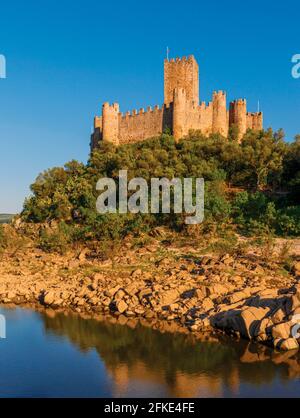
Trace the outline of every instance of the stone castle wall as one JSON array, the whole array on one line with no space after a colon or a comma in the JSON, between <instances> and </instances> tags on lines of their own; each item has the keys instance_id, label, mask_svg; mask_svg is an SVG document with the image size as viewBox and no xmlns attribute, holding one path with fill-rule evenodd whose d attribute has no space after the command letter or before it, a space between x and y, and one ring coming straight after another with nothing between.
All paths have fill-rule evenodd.
<instances>
[{"instance_id":1,"label":"stone castle wall","mask_svg":"<svg viewBox=\"0 0 300 418\"><path fill-rule=\"evenodd\" d=\"M154 108L148 107L146 112L143 108L138 111L140 112L134 111L131 113L129 112L125 115L119 114L119 144L131 143L136 142L150 138L162 133L167 128L172 129L172 121L173 115L172 104L168 105L163 105L162 107L156 106Z\"/></svg>"},{"instance_id":2,"label":"stone castle wall","mask_svg":"<svg viewBox=\"0 0 300 418\"><path fill-rule=\"evenodd\" d=\"M213 93L212 102L207 104L203 102L199 104L199 74L198 65L194 57L191 57L173 60L165 60L164 67L164 93L165 97L163 107L155 106L154 108L148 107L146 111L142 109L124 114L120 112L119 105L106 103L102 106L102 116L95 118L91 146L93 150L101 140L118 145L142 141L159 135L168 128L177 140L187 136L190 130L201 131L205 136L216 132L227 138L230 126L237 125L240 141L248 129L262 130L263 126L263 113L247 113L247 105L246 100L240 99L230 103L230 107L227 111L226 93L222 91Z\"/></svg>"},{"instance_id":3,"label":"stone castle wall","mask_svg":"<svg viewBox=\"0 0 300 418\"><path fill-rule=\"evenodd\" d=\"M92 148L94 148L101 139L119 145L139 142L162 134L167 128L172 130L173 122L173 108L172 104L159 107L157 104L154 108L148 107L146 112L144 109L128 112L124 115L119 112L117 105L103 104L103 115L105 116L95 118L94 127L94 133L92 137Z\"/></svg>"}]
</instances>

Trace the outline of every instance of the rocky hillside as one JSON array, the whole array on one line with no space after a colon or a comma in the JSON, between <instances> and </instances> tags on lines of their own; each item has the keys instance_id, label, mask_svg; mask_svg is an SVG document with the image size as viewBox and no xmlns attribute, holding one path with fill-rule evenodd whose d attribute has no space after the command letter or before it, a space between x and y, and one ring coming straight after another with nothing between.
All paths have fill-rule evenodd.
<instances>
[{"instance_id":1,"label":"rocky hillside","mask_svg":"<svg viewBox=\"0 0 300 418\"><path fill-rule=\"evenodd\" d=\"M268 252L261 246L250 246L246 249L228 253L211 253L198 243L185 241L175 244L165 237L157 237L139 247L127 239L122 242L122 246L102 257L94 248L79 248L62 255L50 254L36 248L33 241L27 241L25 245L5 249L0 264L0 302L7 304L40 304L52 309L69 310L94 314L112 314L121 325L127 323L133 318L140 318L154 328L159 328L162 322L181 326L189 332L200 333L204 330L219 330L239 338L247 338L284 350L298 349L297 323L293 322L293 318L300 313L300 240L288 241L291 246L289 259L282 256L287 243L283 240L277 242L274 248Z\"/></svg>"}]
</instances>

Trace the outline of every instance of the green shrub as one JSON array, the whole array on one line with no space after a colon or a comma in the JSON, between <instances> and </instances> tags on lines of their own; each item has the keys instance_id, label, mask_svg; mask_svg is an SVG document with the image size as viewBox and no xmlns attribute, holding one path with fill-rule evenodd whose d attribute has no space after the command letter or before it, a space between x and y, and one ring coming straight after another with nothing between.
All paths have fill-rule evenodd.
<instances>
[{"instance_id":1,"label":"green shrub","mask_svg":"<svg viewBox=\"0 0 300 418\"><path fill-rule=\"evenodd\" d=\"M7 237L5 233L3 225L0 224L0 252L4 250L7 246L8 240L7 242Z\"/></svg>"},{"instance_id":2,"label":"green shrub","mask_svg":"<svg viewBox=\"0 0 300 418\"><path fill-rule=\"evenodd\" d=\"M63 167L53 168L42 173L31 187L32 194L25 202L22 217L28 222L44 223L54 220L68 227L68 231L61 231L62 226L56 231L44 231L40 239L42 248L53 249L57 247L59 251L70 242L81 240L118 240L129 234L146 233L159 225L178 231L185 229L184 215L131 215L99 215L96 211L96 201L97 197L96 184L100 177L110 177L118 181L119 170L128 169L128 181L135 177L144 177L150 185L150 179L154 177L181 178L205 178L205 220L201 230L211 232L221 231L234 224L243 233L260 234L272 232L283 235L300 235L299 208L299 196L294 192L300 177L300 140L290 144L284 141L282 132L274 133L270 130L258 132L248 131L240 145L235 139L237 133L233 128L229 140L219 135L205 137L199 132L191 131L189 137L177 142L167 131L160 137L133 144L116 147L108 143L101 143L99 148L92 153L87 165L72 160ZM228 189L237 186L245 191L234 195L228 194ZM277 194L277 190L285 189L285 194Z\"/></svg>"},{"instance_id":3,"label":"green shrub","mask_svg":"<svg viewBox=\"0 0 300 418\"><path fill-rule=\"evenodd\" d=\"M43 251L48 252L56 252L60 254L64 254L67 250L69 245L72 241L72 237L69 229L67 225L62 222L54 229L45 229L41 231L38 245Z\"/></svg>"},{"instance_id":4,"label":"green shrub","mask_svg":"<svg viewBox=\"0 0 300 418\"><path fill-rule=\"evenodd\" d=\"M299 236L300 234L300 206L293 206L295 207L290 207L280 210L278 216L278 223L279 231L283 234L287 236Z\"/></svg>"}]
</instances>

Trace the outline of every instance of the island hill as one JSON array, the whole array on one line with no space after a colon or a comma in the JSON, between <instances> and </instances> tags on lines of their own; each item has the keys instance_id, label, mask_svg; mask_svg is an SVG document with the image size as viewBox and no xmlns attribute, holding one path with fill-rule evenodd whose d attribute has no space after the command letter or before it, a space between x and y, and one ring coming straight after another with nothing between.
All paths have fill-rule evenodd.
<instances>
[{"instance_id":1,"label":"island hill","mask_svg":"<svg viewBox=\"0 0 300 418\"><path fill-rule=\"evenodd\" d=\"M114 322L135 329L139 324L165 332L193 333L200 340L214 340L226 333L236 339L243 338L261 343L279 350L290 351L292 356L299 347L292 318L300 313L300 263L294 262L289 272L282 269L287 259L283 258L286 242L278 242L276 250L272 253L255 246L243 251L243 243L232 252L208 251L196 240L171 236L162 229L156 229L143 245L128 237L120 243L108 248L105 257L100 244L71 248L63 254L42 250L37 243L46 225L26 225L17 220L12 227L7 224L5 231L12 240L1 255L0 268L0 304L25 306L39 309L46 307L49 316L53 317L58 313L67 311L79 314L86 318L105 319L109 314ZM293 242L292 254L296 257L300 254L300 240ZM46 228L55 235L57 226L53 223Z\"/></svg>"},{"instance_id":2,"label":"island hill","mask_svg":"<svg viewBox=\"0 0 300 418\"><path fill-rule=\"evenodd\" d=\"M110 315L114 321L134 328L140 323L156 329L192 333L200 337L205 331L213 335L225 332L235 338L244 338L264 344L278 350L299 350L299 340L293 318L300 314L300 136L293 142L285 142L283 131L262 130L262 114L247 114L244 101L235 101L227 112L224 93L217 93L209 106L198 104L198 67L193 57L183 60L165 62L165 103L163 109L149 110L151 132L136 121L143 120L143 113L123 116L118 112L118 106L105 105L102 117L96 119L90 158L87 164L72 161L41 173L31 187L32 195L26 199L22 214L14 219L11 225L0 225L0 303L45 307L54 315L57 310L98 317ZM99 215L96 210L97 191L96 184L101 177L117 178L120 168L128 169L129 179L143 177L149 182L151 177L186 178L204 177L205 181L205 218L203 224L185 226L184 217L178 214L121 214Z\"/></svg>"},{"instance_id":3,"label":"island hill","mask_svg":"<svg viewBox=\"0 0 300 418\"><path fill-rule=\"evenodd\" d=\"M200 131L203 135L218 134L227 137L230 129L234 126L238 132L238 139L241 140L248 129L257 130L263 129L263 116L262 112L254 113L247 112L247 104L245 99L239 99L232 102L228 111L226 101L226 93L222 91L214 92L212 103L199 102L199 68L194 56L180 58L165 60L164 65L164 103L162 107L156 106L154 108L148 107L146 112L142 109L124 114L120 113L119 104L104 103L102 110L102 116L95 117L94 124L94 132L92 136L91 146L92 150L99 145L99 141L107 141L117 145L130 144L158 136L167 130L172 133L176 140L186 137L191 130Z\"/></svg>"}]
</instances>

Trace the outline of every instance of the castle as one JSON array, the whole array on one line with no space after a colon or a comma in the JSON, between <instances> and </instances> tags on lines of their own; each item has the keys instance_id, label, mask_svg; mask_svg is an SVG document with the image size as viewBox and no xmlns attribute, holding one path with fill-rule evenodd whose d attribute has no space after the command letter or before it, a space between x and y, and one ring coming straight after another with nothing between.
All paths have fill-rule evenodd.
<instances>
[{"instance_id":1,"label":"castle","mask_svg":"<svg viewBox=\"0 0 300 418\"><path fill-rule=\"evenodd\" d=\"M92 135L91 148L95 148L101 140L113 143L117 146L142 141L159 135L167 129L171 132L176 140L183 138L192 130L201 131L205 136L216 132L227 138L230 126L235 125L238 129L238 137L240 141L248 129L261 130L263 126L263 113L248 113L246 100L242 99L231 102L228 111L226 103L226 93L222 91L214 92L211 103L199 102L199 68L194 56L164 60L164 103L162 107L156 106L154 108L148 107L146 111L142 108L138 111L134 110L125 114L120 113L119 104L104 103L102 110L102 116L95 117L94 124L94 131Z\"/></svg>"}]
</instances>

